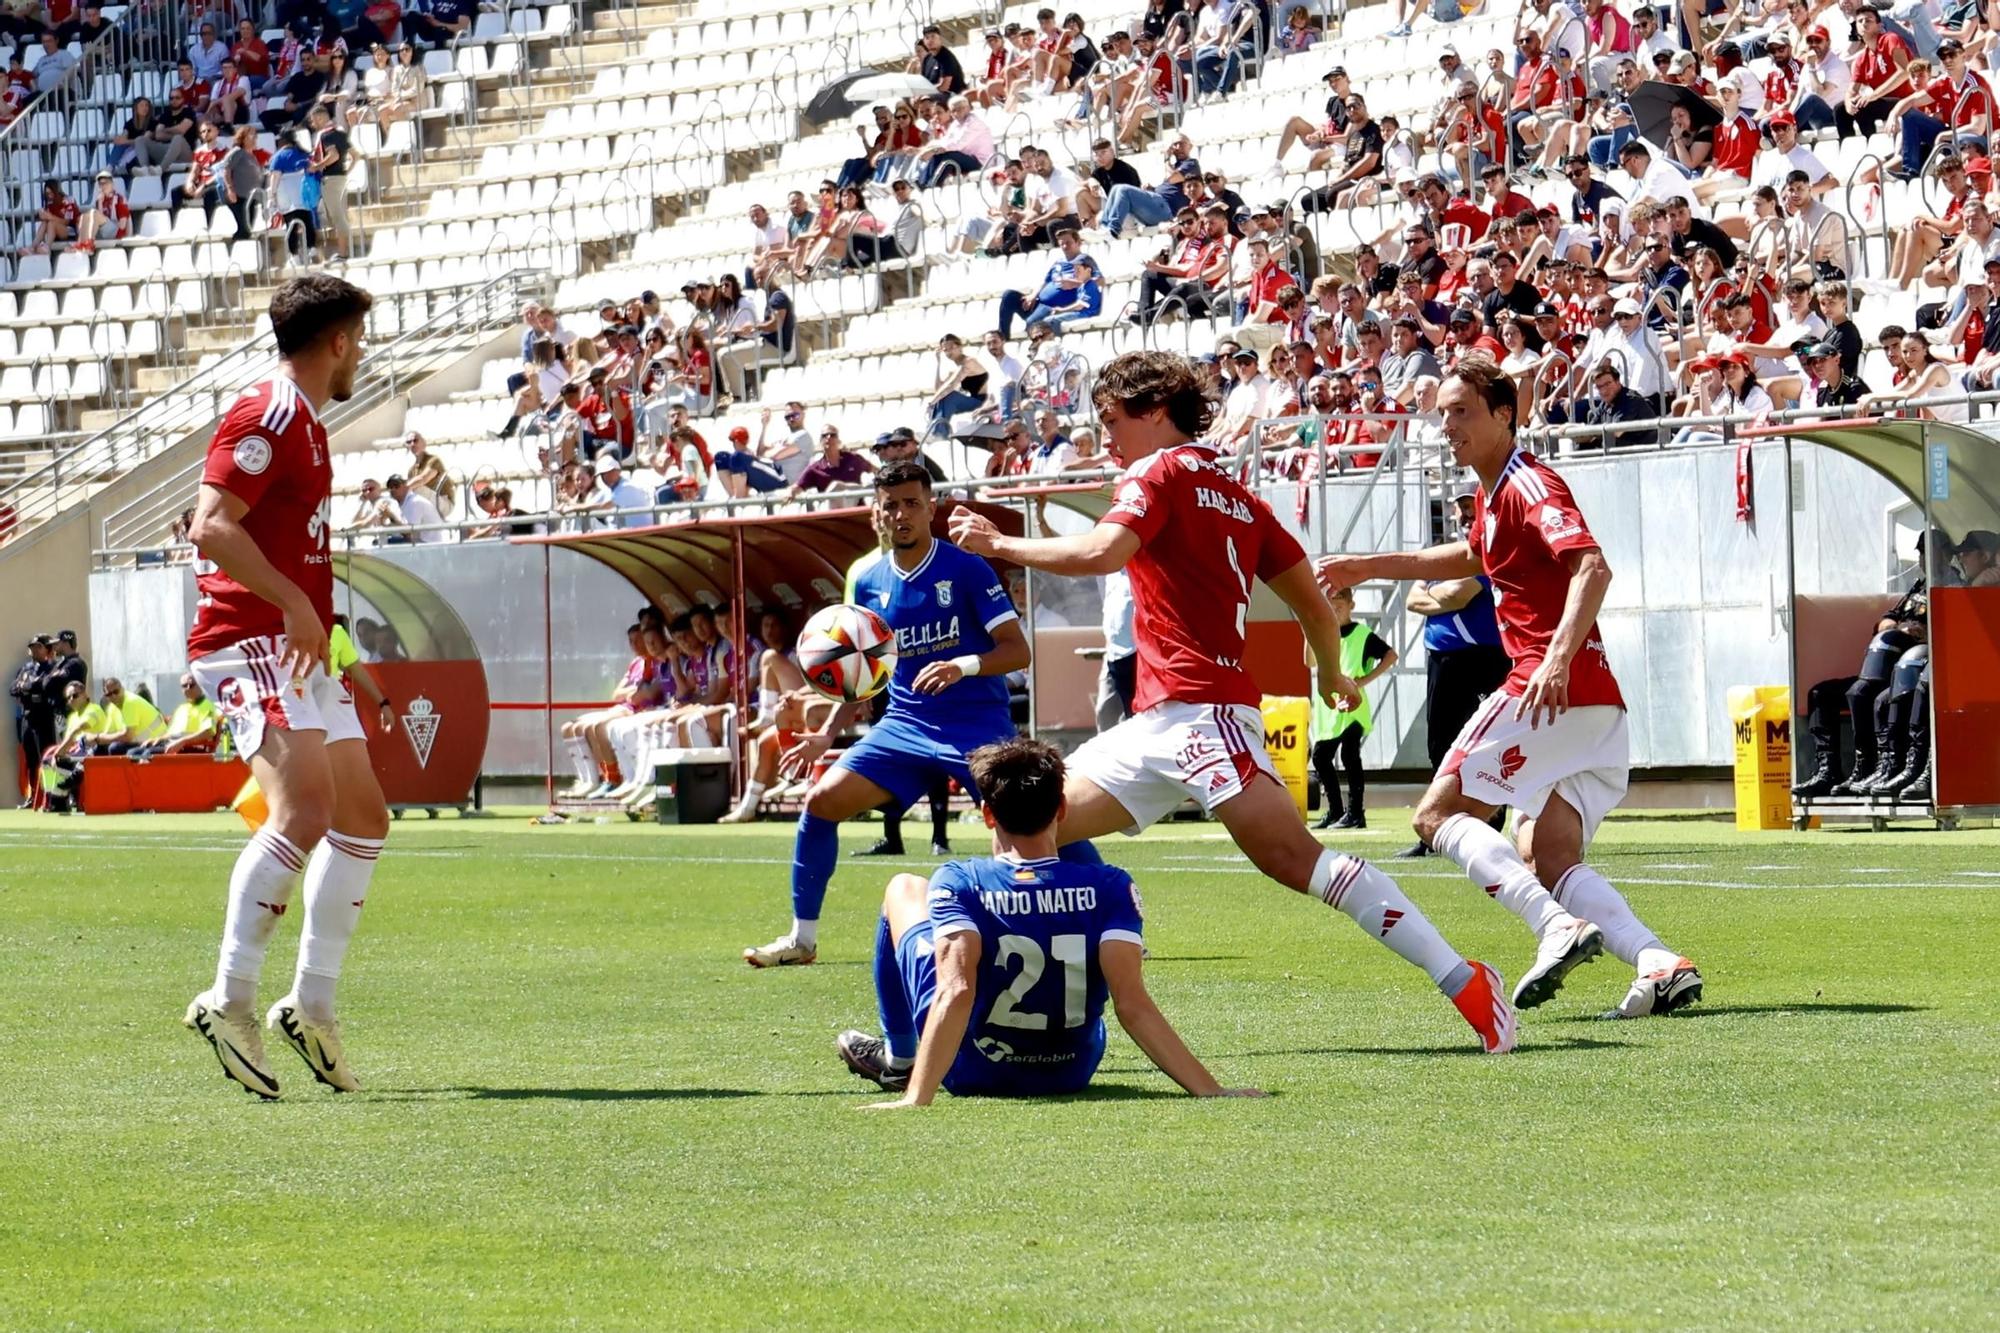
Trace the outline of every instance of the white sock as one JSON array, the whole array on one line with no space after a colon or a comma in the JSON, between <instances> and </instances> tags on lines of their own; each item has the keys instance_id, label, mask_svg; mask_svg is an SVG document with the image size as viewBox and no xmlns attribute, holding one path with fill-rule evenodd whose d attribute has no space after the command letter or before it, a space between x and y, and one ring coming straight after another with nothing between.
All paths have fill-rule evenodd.
<instances>
[{"instance_id":1,"label":"white sock","mask_svg":"<svg viewBox=\"0 0 2000 1333\"><path fill-rule=\"evenodd\" d=\"M759 687L756 713L759 719L769 718L775 713L781 700L781 693L776 689Z\"/></svg>"},{"instance_id":2,"label":"white sock","mask_svg":"<svg viewBox=\"0 0 2000 1333\"><path fill-rule=\"evenodd\" d=\"M314 853L305 873L305 920L294 990L304 1011L315 1020L326 1021L333 1017L333 995L346 950L357 925L363 903L384 840L364 838L330 831Z\"/></svg>"},{"instance_id":3,"label":"white sock","mask_svg":"<svg viewBox=\"0 0 2000 1333\"><path fill-rule=\"evenodd\" d=\"M816 948L817 932L817 919L804 920L794 917L792 935L793 941L802 946Z\"/></svg>"},{"instance_id":4,"label":"white sock","mask_svg":"<svg viewBox=\"0 0 2000 1333\"><path fill-rule=\"evenodd\" d=\"M766 790L765 784L753 780L747 783L738 808L755 811L760 804Z\"/></svg>"},{"instance_id":5,"label":"white sock","mask_svg":"<svg viewBox=\"0 0 2000 1333\"><path fill-rule=\"evenodd\" d=\"M225 1011L238 1016L254 1009L257 987L269 939L288 904L299 875L306 865L306 853L267 824L252 836L232 869L218 974L212 997L218 998Z\"/></svg>"},{"instance_id":6,"label":"white sock","mask_svg":"<svg viewBox=\"0 0 2000 1333\"><path fill-rule=\"evenodd\" d=\"M1588 864L1577 864L1556 882L1556 895L1573 913L1599 926L1607 948L1619 959L1634 966L1641 974L1672 967L1680 956L1665 947L1654 932L1637 918L1622 895Z\"/></svg>"},{"instance_id":7,"label":"white sock","mask_svg":"<svg viewBox=\"0 0 2000 1333\"><path fill-rule=\"evenodd\" d=\"M1385 874L1366 861L1329 850L1323 852L1314 868L1309 891L1332 907L1350 916L1362 929L1408 961L1424 970L1439 987L1455 994L1456 986L1448 985L1471 975L1463 957L1453 950L1405 893Z\"/></svg>"},{"instance_id":8,"label":"white sock","mask_svg":"<svg viewBox=\"0 0 2000 1333\"><path fill-rule=\"evenodd\" d=\"M589 749L588 743L581 735L569 737L566 743L580 783L587 783L594 786L601 780L596 761Z\"/></svg>"},{"instance_id":9,"label":"white sock","mask_svg":"<svg viewBox=\"0 0 2000 1333\"><path fill-rule=\"evenodd\" d=\"M1457 863L1471 879L1498 902L1521 918L1539 939L1552 929L1567 926L1573 917L1542 885L1522 858L1512 840L1483 821L1469 814L1456 814L1444 821L1433 840L1433 849ZM1597 918L1578 912L1591 921Z\"/></svg>"},{"instance_id":10,"label":"white sock","mask_svg":"<svg viewBox=\"0 0 2000 1333\"><path fill-rule=\"evenodd\" d=\"M885 1044L883 1056L885 1066L890 1070L899 1072L913 1068L914 1062L914 1057L899 1057L888 1051Z\"/></svg>"}]
</instances>

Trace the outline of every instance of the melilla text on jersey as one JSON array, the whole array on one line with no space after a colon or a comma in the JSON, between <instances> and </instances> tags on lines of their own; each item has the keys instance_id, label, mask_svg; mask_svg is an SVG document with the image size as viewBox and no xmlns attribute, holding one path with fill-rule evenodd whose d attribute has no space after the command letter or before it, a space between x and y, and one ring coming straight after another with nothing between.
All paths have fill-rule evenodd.
<instances>
[{"instance_id":1,"label":"melilla text on jersey","mask_svg":"<svg viewBox=\"0 0 2000 1333\"><path fill-rule=\"evenodd\" d=\"M1095 911L1097 903L1095 886L1040 887L1030 890L980 890L980 898L986 910L996 916L1012 917L1035 913L1071 913Z\"/></svg>"},{"instance_id":2,"label":"melilla text on jersey","mask_svg":"<svg viewBox=\"0 0 2000 1333\"><path fill-rule=\"evenodd\" d=\"M929 657L941 655L957 648L961 639L960 617L954 613L948 620L928 621L914 625L900 624L895 627L898 654L902 656Z\"/></svg>"}]
</instances>

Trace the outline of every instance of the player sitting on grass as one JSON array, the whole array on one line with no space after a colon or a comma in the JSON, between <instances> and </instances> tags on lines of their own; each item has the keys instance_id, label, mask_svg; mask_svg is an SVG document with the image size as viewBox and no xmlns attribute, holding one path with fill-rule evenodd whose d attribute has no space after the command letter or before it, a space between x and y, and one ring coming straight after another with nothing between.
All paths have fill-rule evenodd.
<instances>
[{"instance_id":1,"label":"player sitting on grass","mask_svg":"<svg viewBox=\"0 0 2000 1333\"><path fill-rule=\"evenodd\" d=\"M1141 908L1138 894L1126 872L1110 866L1058 860L1054 828L1063 811L1064 767L1060 752L1045 742L1019 737L979 748L968 759L992 836L993 857L947 863L930 879L902 873L889 881L877 934L874 975L885 1039L849 1029L837 1038L838 1053L854 1072L904 1096L866 1110L930 1105L941 1085L956 1095L1059 1095L1079 1092L1089 1083L1105 1052L1104 1006L1108 995L1125 1030L1160 1070L1196 1096L1262 1096L1256 1089L1224 1089L1190 1051L1155 1005L1142 980Z\"/></svg>"}]
</instances>

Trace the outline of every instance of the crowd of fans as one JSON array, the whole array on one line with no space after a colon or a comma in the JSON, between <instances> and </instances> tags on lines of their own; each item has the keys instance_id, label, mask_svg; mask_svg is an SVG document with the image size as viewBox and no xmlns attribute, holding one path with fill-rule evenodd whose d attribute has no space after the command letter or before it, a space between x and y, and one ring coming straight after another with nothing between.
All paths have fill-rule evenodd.
<instances>
[{"instance_id":1,"label":"crowd of fans","mask_svg":"<svg viewBox=\"0 0 2000 1333\"><path fill-rule=\"evenodd\" d=\"M424 110L427 80L422 53L469 32L479 8L477 0L282 0L247 13L232 4L142 5L115 26L94 0L78 8L65 0L26 0L0 10L0 32L18 41L0 96L0 125L44 106L36 99L99 74L163 76L164 97L137 94L113 119L91 200L72 198L61 180L45 181L30 252L47 253L73 245L85 250L131 236L130 182L135 175L166 176L165 201L173 213L198 203L210 219L220 207L233 215L237 240L267 222L287 229L287 245L299 260L345 259L352 248L345 179L353 157L348 132L365 121L386 129ZM40 50L30 72L25 51Z\"/></svg>"}]
</instances>

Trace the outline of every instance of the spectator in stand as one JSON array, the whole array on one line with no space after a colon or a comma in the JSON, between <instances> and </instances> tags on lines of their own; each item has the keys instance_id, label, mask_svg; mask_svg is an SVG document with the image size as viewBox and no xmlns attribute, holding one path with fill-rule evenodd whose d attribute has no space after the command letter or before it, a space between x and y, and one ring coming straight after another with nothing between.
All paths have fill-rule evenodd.
<instances>
[{"instance_id":1,"label":"spectator in stand","mask_svg":"<svg viewBox=\"0 0 2000 1333\"><path fill-rule=\"evenodd\" d=\"M1852 84L1842 104L1836 110L1836 125L1842 138L1874 134L1891 114L1897 95L1913 88L1906 69L1916 54L1902 37L1885 30L1881 13L1864 3L1853 13L1853 36L1858 48L1851 57Z\"/></svg>"},{"instance_id":2,"label":"spectator in stand","mask_svg":"<svg viewBox=\"0 0 2000 1333\"><path fill-rule=\"evenodd\" d=\"M275 74L264 90L265 94L258 117L265 130L274 133L282 133L306 120L326 87L330 60L326 54L313 52L304 54L299 65L288 74L281 76Z\"/></svg>"},{"instance_id":3,"label":"spectator in stand","mask_svg":"<svg viewBox=\"0 0 2000 1333\"><path fill-rule=\"evenodd\" d=\"M394 63L388 67L381 98L374 108L377 125L385 131L391 123L418 115L423 111L428 77L417 57L417 49L413 42L405 39L395 50Z\"/></svg>"},{"instance_id":4,"label":"spectator in stand","mask_svg":"<svg viewBox=\"0 0 2000 1333\"><path fill-rule=\"evenodd\" d=\"M1588 425L1611 426L1632 422L1653 421L1660 415L1658 403L1649 396L1642 396L1626 388L1618 361L1608 357L1591 369L1594 395L1583 418ZM1660 438L1658 430L1597 432L1576 439L1577 448L1600 449L1609 447L1657 443Z\"/></svg>"},{"instance_id":5,"label":"spectator in stand","mask_svg":"<svg viewBox=\"0 0 2000 1333\"><path fill-rule=\"evenodd\" d=\"M1858 377L1842 370L1839 347L1832 344L1820 343L1803 346L1798 353L1798 360L1808 378L1799 406L1804 412L1827 408L1844 409L1834 414L1838 416L1851 415L1846 409L1857 407L1870 393L1869 385Z\"/></svg>"},{"instance_id":6,"label":"spectator in stand","mask_svg":"<svg viewBox=\"0 0 2000 1333\"><path fill-rule=\"evenodd\" d=\"M427 442L421 433L413 430L405 432L403 442L411 455L407 477L408 483L417 493L433 502L440 514L448 517L453 511L455 500L455 485L441 459L429 451Z\"/></svg>"},{"instance_id":7,"label":"spectator in stand","mask_svg":"<svg viewBox=\"0 0 2000 1333\"><path fill-rule=\"evenodd\" d=\"M171 210L176 217L183 204L199 199L204 203L206 215L212 216L219 195L211 197L211 187L216 184L216 172L226 148L219 139L218 127L212 122L203 121L199 129L199 145L194 152L191 169L171 200Z\"/></svg>"},{"instance_id":8,"label":"spectator in stand","mask_svg":"<svg viewBox=\"0 0 2000 1333\"><path fill-rule=\"evenodd\" d=\"M234 59L225 57L218 75L211 85L210 99L204 113L206 119L223 128L249 124L252 91L248 78L242 75Z\"/></svg>"},{"instance_id":9,"label":"spectator in stand","mask_svg":"<svg viewBox=\"0 0 2000 1333\"><path fill-rule=\"evenodd\" d=\"M1141 189L1141 179L1130 163L1117 156L1114 144L1110 140L1100 139L1092 145L1092 166L1087 179L1080 186L1077 200L1080 220L1085 227L1096 227L1111 192L1121 184Z\"/></svg>"},{"instance_id":10,"label":"spectator in stand","mask_svg":"<svg viewBox=\"0 0 2000 1333\"><path fill-rule=\"evenodd\" d=\"M236 129L203 197L206 215L211 219L217 206L226 207L236 222L233 240L249 240L252 235L252 198L263 186L265 170L258 157L256 131L246 125Z\"/></svg>"},{"instance_id":11,"label":"spectator in stand","mask_svg":"<svg viewBox=\"0 0 2000 1333\"><path fill-rule=\"evenodd\" d=\"M987 394L997 405L1001 420L1013 417L1025 369L1023 363L1007 351L1007 336L996 329L985 334L980 359L989 370ZM1087 267L1088 259L1078 261Z\"/></svg>"},{"instance_id":12,"label":"spectator in stand","mask_svg":"<svg viewBox=\"0 0 2000 1333\"><path fill-rule=\"evenodd\" d=\"M1047 271L1039 287L1003 291L999 301L998 328L1002 338L1012 338L1015 318L1024 316L1030 324L1046 320L1077 304L1089 279L1090 262L1082 257L1081 237L1075 227L1064 227L1055 234L1060 255Z\"/></svg>"},{"instance_id":13,"label":"spectator in stand","mask_svg":"<svg viewBox=\"0 0 2000 1333\"><path fill-rule=\"evenodd\" d=\"M995 443L982 473L984 479L993 479L1026 475L1033 446L1029 429L1025 423L1017 420L1005 423L1001 439Z\"/></svg>"},{"instance_id":14,"label":"spectator in stand","mask_svg":"<svg viewBox=\"0 0 2000 1333\"><path fill-rule=\"evenodd\" d=\"M1180 302L1188 318L1208 315L1219 297L1218 288L1227 279L1230 257L1217 232L1226 235L1226 216L1220 226L1189 208L1176 216L1173 244L1143 264L1138 309L1127 319L1142 326L1152 324L1156 306L1163 300Z\"/></svg>"},{"instance_id":15,"label":"spectator in stand","mask_svg":"<svg viewBox=\"0 0 2000 1333\"><path fill-rule=\"evenodd\" d=\"M62 86L77 66L79 60L61 44L53 31L44 31L40 38L43 54L33 72L36 90L40 94L47 94Z\"/></svg>"},{"instance_id":16,"label":"spectator in stand","mask_svg":"<svg viewBox=\"0 0 2000 1333\"><path fill-rule=\"evenodd\" d=\"M729 393L739 403L749 398L746 369L788 364L793 360L796 334L796 321L791 299L785 292L779 274L773 273L766 280L764 316L749 323L743 339L718 351L716 358L717 368ZM734 275L728 275L728 280L734 283Z\"/></svg>"},{"instance_id":17,"label":"spectator in stand","mask_svg":"<svg viewBox=\"0 0 2000 1333\"><path fill-rule=\"evenodd\" d=\"M229 47L218 38L216 26L211 22L204 21L199 25L197 38L187 44L187 58L197 78L211 83L221 75L223 62L229 54Z\"/></svg>"},{"instance_id":18,"label":"spectator in stand","mask_svg":"<svg viewBox=\"0 0 2000 1333\"><path fill-rule=\"evenodd\" d=\"M405 39L420 42L434 48L450 46L454 41L470 31L478 7L477 0L415 0L403 10L401 28Z\"/></svg>"},{"instance_id":19,"label":"spectator in stand","mask_svg":"<svg viewBox=\"0 0 2000 1333\"><path fill-rule=\"evenodd\" d=\"M960 338L954 334L946 334L940 341L938 352L942 364L938 367L938 383L928 403L929 419L927 438L945 438L949 436L952 416L978 410L988 402L988 385L992 372L984 362L967 354Z\"/></svg>"},{"instance_id":20,"label":"spectator in stand","mask_svg":"<svg viewBox=\"0 0 2000 1333\"><path fill-rule=\"evenodd\" d=\"M81 212L76 202L66 195L61 181L51 180L44 182L31 253L48 255L55 246L67 244L76 239Z\"/></svg>"},{"instance_id":21,"label":"spectator in stand","mask_svg":"<svg viewBox=\"0 0 2000 1333\"><path fill-rule=\"evenodd\" d=\"M135 99L132 112L121 131L113 137L107 162L111 168L129 177L134 170L163 171L187 160L189 153L186 142L175 128L157 115L152 100L143 96Z\"/></svg>"},{"instance_id":22,"label":"spectator in stand","mask_svg":"<svg viewBox=\"0 0 2000 1333\"><path fill-rule=\"evenodd\" d=\"M819 438L820 453L801 472L794 487L795 492L819 492L830 489L857 485L868 474L876 471L876 465L861 455L847 451L842 444L837 427L827 425L822 428Z\"/></svg>"},{"instance_id":23,"label":"spectator in stand","mask_svg":"<svg viewBox=\"0 0 2000 1333\"><path fill-rule=\"evenodd\" d=\"M912 70L936 88L939 93L952 97L955 106L966 89L966 80L962 67L953 52L944 43L942 30L937 24L926 24L922 31L918 55L912 62Z\"/></svg>"},{"instance_id":24,"label":"spectator in stand","mask_svg":"<svg viewBox=\"0 0 2000 1333\"><path fill-rule=\"evenodd\" d=\"M328 249L337 261L344 263L350 251L351 245L346 197L348 140L346 132L334 124L331 111L323 104L313 107L307 119L313 133L313 144L310 155L310 169L321 181L320 205Z\"/></svg>"},{"instance_id":25,"label":"spectator in stand","mask_svg":"<svg viewBox=\"0 0 2000 1333\"><path fill-rule=\"evenodd\" d=\"M249 79L253 92L262 90L272 72L272 59L269 47L260 34L257 25L251 20L246 18L239 21L236 27L236 36L231 52L241 74Z\"/></svg>"},{"instance_id":26,"label":"spectator in stand","mask_svg":"<svg viewBox=\"0 0 2000 1333\"><path fill-rule=\"evenodd\" d=\"M1924 169L1935 143L1948 129L1954 137L1954 149L1962 156L1970 152L1984 153L1994 117L1993 91L1982 77L1970 69L1967 48L1957 38L1948 38L1937 46L1937 57L1943 69L1939 77L1901 99L1890 113L1890 118L1900 120L1900 162L1889 167L1890 174L1904 180L1915 179Z\"/></svg>"},{"instance_id":27,"label":"spectator in stand","mask_svg":"<svg viewBox=\"0 0 2000 1333\"><path fill-rule=\"evenodd\" d=\"M584 508L585 512L602 516L608 526L619 529L647 527L654 523L653 515L649 512L654 502L653 497L626 476L616 450L606 450L596 457L593 467L596 485Z\"/></svg>"},{"instance_id":28,"label":"spectator in stand","mask_svg":"<svg viewBox=\"0 0 2000 1333\"><path fill-rule=\"evenodd\" d=\"M908 257L918 257L922 247L924 216L916 201L913 183L900 175L889 184L896 214L887 232L855 230L849 237L851 263L861 267Z\"/></svg>"},{"instance_id":29,"label":"spectator in stand","mask_svg":"<svg viewBox=\"0 0 2000 1333\"><path fill-rule=\"evenodd\" d=\"M82 214L78 230L78 249L88 254L99 242L124 240L131 232L131 212L126 199L119 191L112 173L109 169L98 171L96 179L96 193L88 210Z\"/></svg>"},{"instance_id":30,"label":"spectator in stand","mask_svg":"<svg viewBox=\"0 0 2000 1333\"><path fill-rule=\"evenodd\" d=\"M980 171L993 156L994 143L991 131L972 110L969 100L961 95L953 95L949 103L950 123L946 130L917 151L916 158L922 165L918 181L920 188L928 189L938 184L947 169L962 175ZM954 59L951 68L956 77L962 79Z\"/></svg>"},{"instance_id":31,"label":"spectator in stand","mask_svg":"<svg viewBox=\"0 0 2000 1333\"><path fill-rule=\"evenodd\" d=\"M99 40L106 40L105 58L115 65L126 64L123 35L117 26L102 15L103 5L99 0L88 0L72 12L70 19L57 24L56 33L59 41L65 46L75 44L86 51Z\"/></svg>"},{"instance_id":32,"label":"spectator in stand","mask_svg":"<svg viewBox=\"0 0 2000 1333\"><path fill-rule=\"evenodd\" d=\"M444 521L436 505L413 489L401 474L388 477L386 488L406 531L388 540L430 545L448 540L448 536L440 526ZM421 531L409 531L418 528L428 529Z\"/></svg>"},{"instance_id":33,"label":"spectator in stand","mask_svg":"<svg viewBox=\"0 0 2000 1333\"><path fill-rule=\"evenodd\" d=\"M1177 221L1183 210L1189 210L1200 187L1200 167L1197 159L1188 158L1170 159L1163 182L1151 191L1123 184L1112 187L1099 220L1102 230L1112 240L1119 239L1125 221L1129 216L1145 226L1157 226Z\"/></svg>"}]
</instances>

